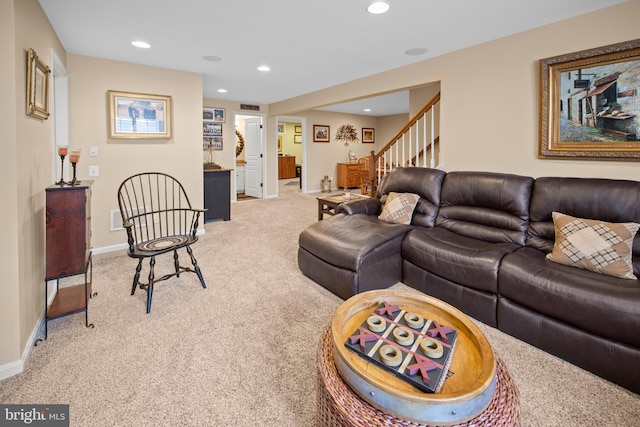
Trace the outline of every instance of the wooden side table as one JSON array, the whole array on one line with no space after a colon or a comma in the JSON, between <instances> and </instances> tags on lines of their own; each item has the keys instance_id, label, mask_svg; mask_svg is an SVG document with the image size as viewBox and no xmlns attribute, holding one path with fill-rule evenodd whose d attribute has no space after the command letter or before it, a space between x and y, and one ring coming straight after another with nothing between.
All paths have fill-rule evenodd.
<instances>
[{"instance_id":1,"label":"wooden side table","mask_svg":"<svg viewBox=\"0 0 640 427\"><path fill-rule=\"evenodd\" d=\"M317 197L318 203L318 221L322 220L324 214L331 215L335 215L335 210L340 204L348 201L359 200L364 199L370 196L366 196L352 193L349 200L345 199L344 193L334 193L334 194L326 196Z\"/></svg>"}]
</instances>

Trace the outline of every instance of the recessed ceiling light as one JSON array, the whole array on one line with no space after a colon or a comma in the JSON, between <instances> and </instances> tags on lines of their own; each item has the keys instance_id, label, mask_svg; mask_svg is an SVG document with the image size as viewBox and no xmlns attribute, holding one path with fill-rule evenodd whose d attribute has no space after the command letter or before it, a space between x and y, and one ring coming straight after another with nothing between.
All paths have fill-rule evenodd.
<instances>
[{"instance_id":1,"label":"recessed ceiling light","mask_svg":"<svg viewBox=\"0 0 640 427\"><path fill-rule=\"evenodd\" d=\"M372 110L369 108L365 108L364 110L365 112L369 112Z\"/></svg>"},{"instance_id":2,"label":"recessed ceiling light","mask_svg":"<svg viewBox=\"0 0 640 427\"><path fill-rule=\"evenodd\" d=\"M428 50L425 48L411 48L413 49L408 49L405 53L406 55L413 56L421 55L427 52Z\"/></svg>"},{"instance_id":3,"label":"recessed ceiling light","mask_svg":"<svg viewBox=\"0 0 640 427\"><path fill-rule=\"evenodd\" d=\"M390 7L388 3L385 1L377 1L367 6L367 11L372 14L380 14L384 13L388 11Z\"/></svg>"},{"instance_id":4,"label":"recessed ceiling light","mask_svg":"<svg viewBox=\"0 0 640 427\"><path fill-rule=\"evenodd\" d=\"M227 90L225 89L218 89L217 92L222 93L227 93Z\"/></svg>"},{"instance_id":5,"label":"recessed ceiling light","mask_svg":"<svg viewBox=\"0 0 640 427\"><path fill-rule=\"evenodd\" d=\"M217 56L207 55L208 56L203 56L202 58L207 61L212 62L219 62L222 60L221 58Z\"/></svg>"},{"instance_id":6,"label":"recessed ceiling light","mask_svg":"<svg viewBox=\"0 0 640 427\"><path fill-rule=\"evenodd\" d=\"M133 41L131 44L136 47L142 48L146 48L145 49L152 47L151 46L149 43L142 41Z\"/></svg>"},{"instance_id":7,"label":"recessed ceiling light","mask_svg":"<svg viewBox=\"0 0 640 427\"><path fill-rule=\"evenodd\" d=\"M264 72L270 71L270 67L265 65L262 65L257 68L259 71L263 71Z\"/></svg>"}]
</instances>

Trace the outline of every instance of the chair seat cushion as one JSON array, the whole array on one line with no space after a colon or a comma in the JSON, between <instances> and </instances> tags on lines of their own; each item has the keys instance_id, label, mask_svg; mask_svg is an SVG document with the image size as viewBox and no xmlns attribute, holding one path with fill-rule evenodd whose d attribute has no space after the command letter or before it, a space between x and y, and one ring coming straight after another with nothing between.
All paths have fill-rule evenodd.
<instances>
[{"instance_id":1,"label":"chair seat cushion","mask_svg":"<svg viewBox=\"0 0 640 427\"><path fill-rule=\"evenodd\" d=\"M640 347L640 281L618 278L555 263L546 259L544 252L531 248L523 248L504 257L499 275L499 287L500 295L524 307L597 335Z\"/></svg>"},{"instance_id":2,"label":"chair seat cushion","mask_svg":"<svg viewBox=\"0 0 640 427\"><path fill-rule=\"evenodd\" d=\"M417 227L405 235L402 245L402 255L403 259L437 276L468 287L486 292L497 293L497 280L500 263L504 255L517 249L519 245L511 243L492 243L460 235L440 227L429 228Z\"/></svg>"},{"instance_id":3,"label":"chair seat cushion","mask_svg":"<svg viewBox=\"0 0 640 427\"><path fill-rule=\"evenodd\" d=\"M350 215L338 214L330 218L315 223L303 230L299 237L299 246L315 256L330 264L353 271L359 271L359 267L365 256L385 243L403 235L412 228L408 225L394 224L378 220L376 216L361 214Z\"/></svg>"}]
</instances>

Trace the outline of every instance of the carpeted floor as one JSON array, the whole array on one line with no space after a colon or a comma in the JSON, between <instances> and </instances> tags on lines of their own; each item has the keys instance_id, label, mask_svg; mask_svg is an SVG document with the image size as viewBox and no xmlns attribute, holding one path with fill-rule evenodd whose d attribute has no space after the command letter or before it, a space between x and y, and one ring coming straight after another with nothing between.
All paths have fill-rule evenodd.
<instances>
[{"instance_id":1,"label":"carpeted floor","mask_svg":"<svg viewBox=\"0 0 640 427\"><path fill-rule=\"evenodd\" d=\"M49 339L32 350L23 373L0 382L0 403L70 403L71 426L310 426L315 424L315 365L318 338L342 300L302 275L297 267L297 237L302 229L317 220L316 194L306 195L283 179L278 198L232 204L231 220L205 224L206 233L193 248L207 281L207 290L201 287L195 275L189 273L157 285L150 314L145 313L146 292L129 295L135 264L123 251L94 256L94 289L99 294L90 302L90 320L96 328L86 329L82 313L50 322ZM497 354L503 359L517 382L521 397L523 426L637 426L640 419L640 397L489 327L480 325ZM172 269L172 257L158 258L156 277ZM409 289L400 283L393 288Z\"/></svg>"}]
</instances>

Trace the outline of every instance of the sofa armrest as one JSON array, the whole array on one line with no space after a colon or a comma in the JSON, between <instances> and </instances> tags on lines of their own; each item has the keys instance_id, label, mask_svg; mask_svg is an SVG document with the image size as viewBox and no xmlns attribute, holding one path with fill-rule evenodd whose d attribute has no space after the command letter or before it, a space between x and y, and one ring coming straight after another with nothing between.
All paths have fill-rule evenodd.
<instances>
[{"instance_id":1,"label":"sofa armrest","mask_svg":"<svg viewBox=\"0 0 640 427\"><path fill-rule=\"evenodd\" d=\"M336 209L336 213L344 213L350 215L361 213L368 215L378 215L381 209L381 205L380 201L376 198L371 197L361 200L356 200L340 204Z\"/></svg>"}]
</instances>

